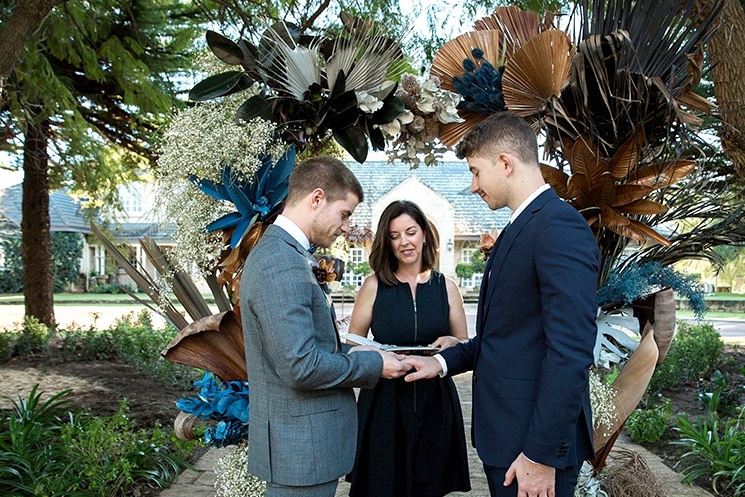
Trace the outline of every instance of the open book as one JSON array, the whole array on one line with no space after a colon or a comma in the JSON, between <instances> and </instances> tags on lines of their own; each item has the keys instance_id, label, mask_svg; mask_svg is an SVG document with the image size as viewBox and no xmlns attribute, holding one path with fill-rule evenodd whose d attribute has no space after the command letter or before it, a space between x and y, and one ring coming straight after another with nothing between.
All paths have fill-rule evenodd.
<instances>
[{"instance_id":1,"label":"open book","mask_svg":"<svg viewBox=\"0 0 745 497\"><path fill-rule=\"evenodd\" d=\"M390 345L382 344L374 340L354 334L349 333L345 333L340 336L347 343L354 345L366 345L375 347L382 350L400 353L427 352L438 352L441 348L433 346L419 346L413 345L409 346L405 345Z\"/></svg>"}]
</instances>

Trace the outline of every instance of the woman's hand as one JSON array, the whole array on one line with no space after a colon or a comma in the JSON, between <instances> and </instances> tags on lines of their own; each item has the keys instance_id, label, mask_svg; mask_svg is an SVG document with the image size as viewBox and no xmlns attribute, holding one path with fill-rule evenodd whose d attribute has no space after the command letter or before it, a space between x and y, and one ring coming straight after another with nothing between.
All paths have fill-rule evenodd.
<instances>
[{"instance_id":1,"label":"woman's hand","mask_svg":"<svg viewBox=\"0 0 745 497\"><path fill-rule=\"evenodd\" d=\"M442 350L456 345L461 342L459 339L450 335L445 336L441 336L430 345L432 345L440 348Z\"/></svg>"}]
</instances>

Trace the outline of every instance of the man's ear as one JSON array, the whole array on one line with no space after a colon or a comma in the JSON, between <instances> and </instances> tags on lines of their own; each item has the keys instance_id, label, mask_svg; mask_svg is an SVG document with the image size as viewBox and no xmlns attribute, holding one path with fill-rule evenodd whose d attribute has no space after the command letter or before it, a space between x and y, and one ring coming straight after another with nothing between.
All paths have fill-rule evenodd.
<instances>
[{"instance_id":1,"label":"man's ear","mask_svg":"<svg viewBox=\"0 0 745 497\"><path fill-rule=\"evenodd\" d=\"M311 208L317 208L321 207L326 198L324 190L320 188L316 188L316 189L312 191L310 195L311 203Z\"/></svg>"}]
</instances>

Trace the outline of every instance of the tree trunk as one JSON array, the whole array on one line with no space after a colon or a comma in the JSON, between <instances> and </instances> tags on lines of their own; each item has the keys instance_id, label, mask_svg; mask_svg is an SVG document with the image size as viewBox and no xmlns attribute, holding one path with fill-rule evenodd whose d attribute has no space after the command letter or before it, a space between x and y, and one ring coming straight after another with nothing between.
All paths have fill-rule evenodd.
<instances>
[{"instance_id":1,"label":"tree trunk","mask_svg":"<svg viewBox=\"0 0 745 497\"><path fill-rule=\"evenodd\" d=\"M745 11L737 0L724 0L724 6L718 18L720 24L707 48L712 68L711 77L714 83L714 91L721 118L723 122L719 134L724 152L731 161L738 175L745 180L745 80L743 76L745 72ZM709 0L700 0L699 4L707 4Z\"/></svg>"},{"instance_id":2,"label":"tree trunk","mask_svg":"<svg viewBox=\"0 0 745 497\"><path fill-rule=\"evenodd\" d=\"M48 173L49 157L47 149L49 130L47 121L36 122L30 119L27 123L23 161L24 175L22 201L22 220L21 224L22 236L23 288L26 316L32 316L48 326L55 326L53 286L54 279L52 261L49 203L50 186Z\"/></svg>"},{"instance_id":3,"label":"tree trunk","mask_svg":"<svg viewBox=\"0 0 745 497\"><path fill-rule=\"evenodd\" d=\"M19 55L27 40L39 26L48 13L57 5L67 0L25 0L19 1L5 24L4 30L0 34L0 47L4 47L0 52L0 81L8 77L15 65Z\"/></svg>"}]
</instances>

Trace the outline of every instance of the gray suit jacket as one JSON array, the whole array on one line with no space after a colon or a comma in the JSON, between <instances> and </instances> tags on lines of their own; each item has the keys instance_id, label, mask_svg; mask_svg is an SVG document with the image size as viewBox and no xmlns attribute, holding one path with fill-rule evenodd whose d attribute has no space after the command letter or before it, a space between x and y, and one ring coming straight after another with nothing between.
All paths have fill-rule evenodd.
<instances>
[{"instance_id":1,"label":"gray suit jacket","mask_svg":"<svg viewBox=\"0 0 745 497\"><path fill-rule=\"evenodd\" d=\"M357 412L353 387L373 388L382 370L383 362L378 352L360 352L349 354L339 348L330 307L331 303L312 271L313 257L282 228L271 225L246 259L241 284L240 301L250 393L248 471L261 479L289 486L306 486L332 481L351 471L355 456L357 433Z\"/></svg>"}]
</instances>

